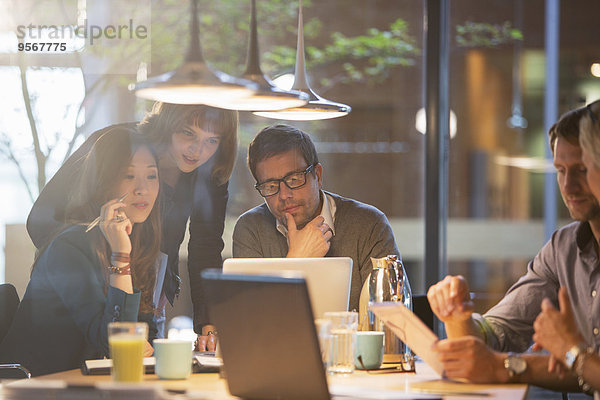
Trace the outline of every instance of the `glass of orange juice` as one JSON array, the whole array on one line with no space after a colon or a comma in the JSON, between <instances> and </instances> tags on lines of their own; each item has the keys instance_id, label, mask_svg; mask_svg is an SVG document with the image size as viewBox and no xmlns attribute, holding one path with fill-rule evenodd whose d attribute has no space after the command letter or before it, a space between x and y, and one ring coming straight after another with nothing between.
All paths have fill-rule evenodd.
<instances>
[{"instance_id":1,"label":"glass of orange juice","mask_svg":"<svg viewBox=\"0 0 600 400\"><path fill-rule=\"evenodd\" d=\"M144 372L143 357L144 349L148 334L148 325L143 322L113 322L108 324L108 335L109 349L113 364L111 372L114 381L123 382L142 382Z\"/></svg>"}]
</instances>

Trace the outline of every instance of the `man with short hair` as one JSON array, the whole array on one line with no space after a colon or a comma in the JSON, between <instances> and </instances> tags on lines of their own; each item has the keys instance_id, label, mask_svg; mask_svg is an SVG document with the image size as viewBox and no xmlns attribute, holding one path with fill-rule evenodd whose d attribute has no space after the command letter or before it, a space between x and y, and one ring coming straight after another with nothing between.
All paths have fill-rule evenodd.
<instances>
[{"instance_id":1,"label":"man with short hair","mask_svg":"<svg viewBox=\"0 0 600 400\"><path fill-rule=\"evenodd\" d=\"M378 258L393 254L400 255L389 223L385 215L375 207L322 190L323 167L320 163L313 142L307 133L288 125L274 125L260 131L250 145L248 152L248 166L256 181L256 188L266 202L246 212L238 218L233 235L233 257L351 257L353 261L349 310L358 310L360 291L372 268L371 257Z\"/></svg>"},{"instance_id":2,"label":"man with short hair","mask_svg":"<svg viewBox=\"0 0 600 400\"><path fill-rule=\"evenodd\" d=\"M524 382L557 390L578 391L576 377L568 372L563 380L548 372L548 356L534 353L514 354L509 352L524 352L532 345L533 324L540 311L542 300L547 297L557 309L559 287L565 287L573 303L573 310L576 322L588 345L593 346L597 350L600 343L600 317L597 290L600 291L600 275L598 271L598 241L600 234L600 208L588 185L579 142L579 121L586 111L584 107L565 114L549 131L550 140L558 183L563 200L575 222L557 230L528 266L527 271L508 291L503 299L483 316L474 313L467 282L461 276L448 276L428 290L428 298L435 314L444 322L449 339L438 342L434 348L444 365L448 378L464 378L476 382ZM577 354L565 355L567 359L572 358Z\"/></svg>"}]
</instances>

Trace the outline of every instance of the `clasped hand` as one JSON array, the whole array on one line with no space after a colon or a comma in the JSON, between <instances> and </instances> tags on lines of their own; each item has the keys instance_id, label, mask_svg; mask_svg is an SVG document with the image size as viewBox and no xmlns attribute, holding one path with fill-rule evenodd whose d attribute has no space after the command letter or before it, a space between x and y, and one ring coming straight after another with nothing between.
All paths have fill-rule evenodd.
<instances>
[{"instance_id":1,"label":"clasped hand","mask_svg":"<svg viewBox=\"0 0 600 400\"><path fill-rule=\"evenodd\" d=\"M465 379L468 381L476 383L487 383L502 382L505 371L503 367L503 354L493 351L479 338L472 336L465 336L454 339L447 339L438 341L433 345L432 350L444 366L444 376L451 379Z\"/></svg>"},{"instance_id":2,"label":"clasped hand","mask_svg":"<svg viewBox=\"0 0 600 400\"><path fill-rule=\"evenodd\" d=\"M101 221L99 227L110 246L112 252L117 252L130 254L131 250L131 242L129 236L131 234L133 225L123 210L119 210L127 205L117 199L112 199L101 207Z\"/></svg>"},{"instance_id":3,"label":"clasped hand","mask_svg":"<svg viewBox=\"0 0 600 400\"><path fill-rule=\"evenodd\" d=\"M473 304L470 297L469 287L465 279L460 276L447 276L441 281L430 287L427 293L427 298L431 306L432 310L441 321L445 323L460 322L467 320L471 317L473 310Z\"/></svg>"},{"instance_id":4,"label":"clasped hand","mask_svg":"<svg viewBox=\"0 0 600 400\"><path fill-rule=\"evenodd\" d=\"M292 214L286 213L289 244L289 249L287 257L322 257L326 255L330 247L330 240L333 235L331 228L324 220L323 216L318 216L306 224L302 229L298 230Z\"/></svg>"},{"instance_id":5,"label":"clasped hand","mask_svg":"<svg viewBox=\"0 0 600 400\"><path fill-rule=\"evenodd\" d=\"M217 337L212 333L204 335L199 335L196 340L195 345L195 351L216 351Z\"/></svg>"}]
</instances>

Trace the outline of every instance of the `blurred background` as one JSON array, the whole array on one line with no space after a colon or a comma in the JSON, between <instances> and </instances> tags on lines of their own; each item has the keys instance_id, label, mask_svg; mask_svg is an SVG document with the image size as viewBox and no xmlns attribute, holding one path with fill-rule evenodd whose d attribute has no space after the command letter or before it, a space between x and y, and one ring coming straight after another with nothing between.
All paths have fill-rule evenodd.
<instances>
[{"instance_id":1,"label":"blurred background","mask_svg":"<svg viewBox=\"0 0 600 400\"><path fill-rule=\"evenodd\" d=\"M447 272L466 276L476 296L478 310L483 311L496 302L520 275L546 240L545 226L552 223L553 229L570 222L556 186L551 161L547 157L547 127L544 122L546 93L551 89L558 94L557 114L600 98L599 1L589 0L549 1L561 5L550 25L545 21L546 0L450 0L449 53L450 123L447 240ZM124 2L91 0L0 0L0 243L0 281L15 283L22 298L35 252L23 226L33 201L67 156L93 131L114 123L140 120L152 103L136 98L127 88L130 83L174 69L181 64L189 42L189 3L181 0L134 0L131 10L123 11ZM415 293L424 293L425 128L424 16L425 0L304 0L304 20L307 67L311 87L323 97L350 105L353 111L342 119L291 123L313 135L324 169L324 189L377 206L390 220ZM247 52L250 0L199 0L200 34L204 59L211 65L234 76L242 75ZM282 86L292 84L295 63L298 3L291 0L258 0L258 33L263 71ZM261 202L245 162L248 143L260 129L277 121L241 112L238 160L230 183L224 257L231 256L231 231L238 215ZM130 15L135 24L147 28L148 40L88 41L70 37L66 51L18 52L19 40L62 41L69 31L56 32L61 27L87 24L105 26L116 15ZM558 78L551 88L546 83L547 54L545 50L547 27L558 33ZM186 283L173 315L191 312ZM186 246L181 246L181 277L186 279Z\"/></svg>"}]
</instances>

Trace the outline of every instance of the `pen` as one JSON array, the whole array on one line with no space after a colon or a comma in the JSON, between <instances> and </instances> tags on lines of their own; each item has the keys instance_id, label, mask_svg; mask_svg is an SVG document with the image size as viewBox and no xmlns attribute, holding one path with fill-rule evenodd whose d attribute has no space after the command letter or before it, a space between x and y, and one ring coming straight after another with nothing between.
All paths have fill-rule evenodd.
<instances>
[{"instance_id":1,"label":"pen","mask_svg":"<svg viewBox=\"0 0 600 400\"><path fill-rule=\"evenodd\" d=\"M87 227L85 231L86 233L88 232L96 226L101 220L101 216L99 216L93 220ZM128 193L125 193L124 195L120 197L120 198L116 201L121 202L128 196Z\"/></svg>"}]
</instances>

